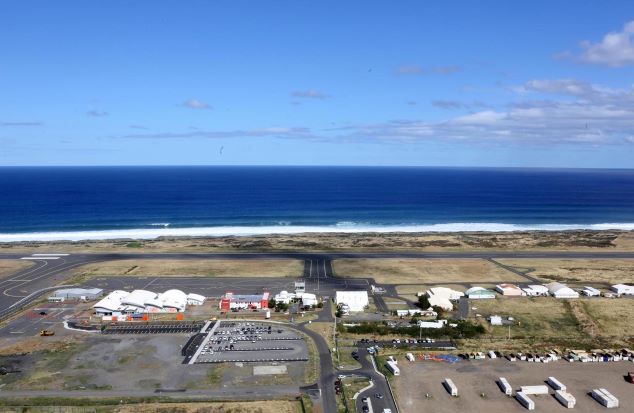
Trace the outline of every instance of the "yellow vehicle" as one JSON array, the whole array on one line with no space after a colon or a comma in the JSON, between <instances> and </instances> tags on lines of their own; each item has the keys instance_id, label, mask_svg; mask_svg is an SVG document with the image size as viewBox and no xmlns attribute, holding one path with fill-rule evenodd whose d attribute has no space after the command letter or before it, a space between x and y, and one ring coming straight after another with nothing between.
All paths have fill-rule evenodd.
<instances>
[{"instance_id":1,"label":"yellow vehicle","mask_svg":"<svg viewBox=\"0 0 634 413\"><path fill-rule=\"evenodd\" d=\"M40 332L40 336L53 336L55 333L52 331L47 330L43 330L41 331Z\"/></svg>"}]
</instances>

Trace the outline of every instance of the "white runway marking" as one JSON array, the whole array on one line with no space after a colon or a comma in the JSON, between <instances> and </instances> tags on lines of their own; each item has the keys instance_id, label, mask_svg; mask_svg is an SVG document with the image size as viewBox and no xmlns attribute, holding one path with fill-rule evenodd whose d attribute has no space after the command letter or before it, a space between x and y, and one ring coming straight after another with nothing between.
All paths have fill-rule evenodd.
<instances>
[{"instance_id":1,"label":"white runway marking","mask_svg":"<svg viewBox=\"0 0 634 413\"><path fill-rule=\"evenodd\" d=\"M26 260L54 260L62 258L63 257L55 256L32 256L28 257L22 257L19 259Z\"/></svg>"}]
</instances>

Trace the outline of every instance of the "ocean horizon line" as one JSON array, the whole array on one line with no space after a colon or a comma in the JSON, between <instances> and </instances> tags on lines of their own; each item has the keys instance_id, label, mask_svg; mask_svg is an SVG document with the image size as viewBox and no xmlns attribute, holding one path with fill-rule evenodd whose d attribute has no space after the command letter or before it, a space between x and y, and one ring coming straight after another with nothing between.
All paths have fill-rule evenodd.
<instances>
[{"instance_id":1,"label":"ocean horizon line","mask_svg":"<svg viewBox=\"0 0 634 413\"><path fill-rule=\"evenodd\" d=\"M152 224L162 228L141 228L98 230L13 233L0 233L0 243L5 243L39 241L74 241L128 239L155 239L161 237L220 237L235 236L239 237L271 235L291 235L329 233L353 234L358 233L448 233L471 232L513 232L536 231L563 231L586 230L600 231L609 230L634 231L634 222L630 223L565 224L522 224L500 223L450 223L399 225L373 225L349 223L344 222L339 224L321 226L309 225L226 226L204 227L169 227L168 223Z\"/></svg>"},{"instance_id":2,"label":"ocean horizon line","mask_svg":"<svg viewBox=\"0 0 634 413\"><path fill-rule=\"evenodd\" d=\"M312 165L301 165L289 164L285 165L253 164L238 165L232 164L159 164L143 165L127 164L125 165L0 165L0 169L26 169L30 168L37 169L49 168L53 169L72 168L181 168L355 168L418 169L471 169L494 170L526 170L563 171L567 170L574 171L634 171L634 168L616 167L618 168L598 167L547 166L500 166L466 165L364 165L366 164L356 165L320 164Z\"/></svg>"}]
</instances>

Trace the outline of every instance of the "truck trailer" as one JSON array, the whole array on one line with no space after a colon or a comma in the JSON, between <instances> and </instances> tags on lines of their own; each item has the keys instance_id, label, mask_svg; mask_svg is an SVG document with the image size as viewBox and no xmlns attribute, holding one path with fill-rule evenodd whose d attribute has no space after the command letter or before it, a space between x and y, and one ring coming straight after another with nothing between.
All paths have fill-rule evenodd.
<instances>
[{"instance_id":1,"label":"truck trailer","mask_svg":"<svg viewBox=\"0 0 634 413\"><path fill-rule=\"evenodd\" d=\"M521 391L516 393L516 399L528 410L535 410L535 404L533 400Z\"/></svg>"},{"instance_id":2,"label":"truck trailer","mask_svg":"<svg viewBox=\"0 0 634 413\"><path fill-rule=\"evenodd\" d=\"M500 388L502 392L508 396L512 396L512 388L506 378L502 377L500 377L497 383Z\"/></svg>"},{"instance_id":3,"label":"truck trailer","mask_svg":"<svg viewBox=\"0 0 634 413\"><path fill-rule=\"evenodd\" d=\"M575 407L576 401L575 397L563 390L556 390L555 393L555 398L565 407L570 409Z\"/></svg>"},{"instance_id":4,"label":"truck trailer","mask_svg":"<svg viewBox=\"0 0 634 413\"><path fill-rule=\"evenodd\" d=\"M458 390L457 388L451 379L447 378L445 378L443 382L443 384L446 389L451 396L456 397L458 396Z\"/></svg>"}]
</instances>

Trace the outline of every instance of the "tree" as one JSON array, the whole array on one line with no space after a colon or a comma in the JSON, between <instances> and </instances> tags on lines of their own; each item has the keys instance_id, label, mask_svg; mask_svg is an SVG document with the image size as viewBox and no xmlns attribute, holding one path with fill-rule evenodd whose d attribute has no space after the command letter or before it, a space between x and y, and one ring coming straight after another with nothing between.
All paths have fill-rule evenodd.
<instances>
[{"instance_id":1,"label":"tree","mask_svg":"<svg viewBox=\"0 0 634 413\"><path fill-rule=\"evenodd\" d=\"M443 318L445 311L442 307L436 306L432 306L433 310L437 313L437 319L439 319Z\"/></svg>"},{"instance_id":2,"label":"tree","mask_svg":"<svg viewBox=\"0 0 634 413\"><path fill-rule=\"evenodd\" d=\"M268 308L271 309L275 308L276 306L276 300L274 299L270 299L268 302Z\"/></svg>"},{"instance_id":3,"label":"tree","mask_svg":"<svg viewBox=\"0 0 634 413\"><path fill-rule=\"evenodd\" d=\"M418 307L424 310L427 310L430 306L429 300L427 296L425 295L421 295L418 299Z\"/></svg>"},{"instance_id":4,"label":"tree","mask_svg":"<svg viewBox=\"0 0 634 413\"><path fill-rule=\"evenodd\" d=\"M335 314L335 315L337 318L341 318L343 315L343 311L339 308L338 308Z\"/></svg>"}]
</instances>

